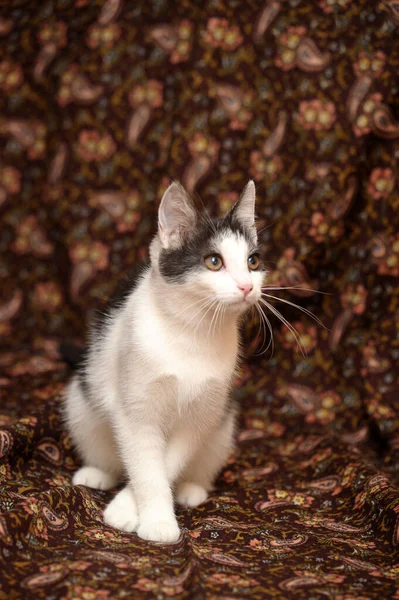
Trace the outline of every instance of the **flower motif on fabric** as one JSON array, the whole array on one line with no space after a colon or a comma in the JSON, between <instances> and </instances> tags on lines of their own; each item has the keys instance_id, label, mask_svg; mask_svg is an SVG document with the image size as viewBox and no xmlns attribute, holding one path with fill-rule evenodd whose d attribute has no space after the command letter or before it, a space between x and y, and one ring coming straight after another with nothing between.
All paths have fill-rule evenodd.
<instances>
[{"instance_id":1,"label":"flower motif on fabric","mask_svg":"<svg viewBox=\"0 0 399 600\"><path fill-rule=\"evenodd\" d=\"M110 597L110 590L102 590L97 587L93 587L85 585L73 585L70 589L67 595L60 597L60 600L73 600L77 599L82 600L112 600Z\"/></svg>"},{"instance_id":2,"label":"flower motif on fabric","mask_svg":"<svg viewBox=\"0 0 399 600\"><path fill-rule=\"evenodd\" d=\"M94 85L89 81L88 77L81 72L79 66L75 64L69 66L62 76L59 90L57 96L57 100L60 106L64 107L71 103L90 104L97 100L102 93L104 89L102 85Z\"/></svg>"},{"instance_id":3,"label":"flower motif on fabric","mask_svg":"<svg viewBox=\"0 0 399 600\"><path fill-rule=\"evenodd\" d=\"M390 482L388 478L382 475L372 477L367 481L364 487L364 490L356 495L354 507L356 509L360 509L368 502L374 503L372 502L378 501L378 494L382 492L390 487Z\"/></svg>"},{"instance_id":4,"label":"flower motif on fabric","mask_svg":"<svg viewBox=\"0 0 399 600\"><path fill-rule=\"evenodd\" d=\"M369 178L369 182L367 186L367 192L373 199L378 200L387 198L394 189L395 187L395 174L391 168L376 168L372 170Z\"/></svg>"},{"instance_id":5,"label":"flower motif on fabric","mask_svg":"<svg viewBox=\"0 0 399 600\"><path fill-rule=\"evenodd\" d=\"M127 130L127 143L129 148L133 149L138 141L142 133L148 124L152 116L154 109L161 107L163 103L163 84L155 79L150 79L144 83L140 83L136 84L129 94L129 102L132 108L134 109L128 121Z\"/></svg>"},{"instance_id":6,"label":"flower motif on fabric","mask_svg":"<svg viewBox=\"0 0 399 600\"><path fill-rule=\"evenodd\" d=\"M226 19L220 18L210 18L207 23L207 28L205 34L205 41L211 46L217 48L221 48L225 50L232 51L236 50L243 42L243 37L238 26L236 25L230 25Z\"/></svg>"},{"instance_id":7,"label":"flower motif on fabric","mask_svg":"<svg viewBox=\"0 0 399 600\"><path fill-rule=\"evenodd\" d=\"M24 78L23 72L21 66L18 64L7 60L3 60L5 61L0 62L0 89L2 89L6 92L10 92L18 89L22 85Z\"/></svg>"},{"instance_id":8,"label":"flower motif on fabric","mask_svg":"<svg viewBox=\"0 0 399 600\"><path fill-rule=\"evenodd\" d=\"M353 68L355 73L357 77L361 77L367 75L371 77L377 77L381 74L388 59L385 53L381 51L378 51L373 54L362 51L358 54L357 61L354 63Z\"/></svg>"},{"instance_id":9,"label":"flower motif on fabric","mask_svg":"<svg viewBox=\"0 0 399 600\"><path fill-rule=\"evenodd\" d=\"M293 504L299 507L307 508L311 506L315 499L310 495L298 492L290 491L283 489L271 489L267 491L269 502L273 503L275 502L280 503L284 503ZM261 506L257 510L263 510L267 507Z\"/></svg>"},{"instance_id":10,"label":"flower motif on fabric","mask_svg":"<svg viewBox=\"0 0 399 600\"><path fill-rule=\"evenodd\" d=\"M219 572L207 576L208 581L215 584L226 585L234 586L234 588L246 588L258 585L258 581L251 577L246 577L245 575L231 574L224 572Z\"/></svg>"},{"instance_id":11,"label":"flower motif on fabric","mask_svg":"<svg viewBox=\"0 0 399 600\"><path fill-rule=\"evenodd\" d=\"M276 155L271 158L265 157L259 150L255 150L250 153L249 161L250 159L250 173L256 181L260 181L267 180L271 181L275 180L283 169L283 162L280 156Z\"/></svg>"},{"instance_id":12,"label":"flower motif on fabric","mask_svg":"<svg viewBox=\"0 0 399 600\"><path fill-rule=\"evenodd\" d=\"M89 205L95 207L100 207L104 209L116 223L118 232L129 232L134 231L141 218L141 214L139 210L141 197L138 191L133 189L127 192L123 192L114 190L106 190L93 193L89 198Z\"/></svg>"},{"instance_id":13,"label":"flower motif on fabric","mask_svg":"<svg viewBox=\"0 0 399 600\"><path fill-rule=\"evenodd\" d=\"M135 108L143 104L148 104L152 108L157 108L161 106L163 101L163 84L156 80L150 79L144 83L139 83L129 92L129 102L131 106Z\"/></svg>"},{"instance_id":14,"label":"flower motif on fabric","mask_svg":"<svg viewBox=\"0 0 399 600\"><path fill-rule=\"evenodd\" d=\"M52 23L48 22L43 25L40 30L38 34L38 40L42 46L51 43L55 45L59 48L65 47L67 43L67 28L68 30L67 23L60 21Z\"/></svg>"},{"instance_id":15,"label":"flower motif on fabric","mask_svg":"<svg viewBox=\"0 0 399 600\"><path fill-rule=\"evenodd\" d=\"M318 343L317 327L313 325L307 325L302 322L294 322L292 325L298 333L301 346L306 354L309 354L317 347ZM300 352L296 338L290 329L283 324L280 334L280 341L283 347L287 349L292 349Z\"/></svg>"},{"instance_id":16,"label":"flower motif on fabric","mask_svg":"<svg viewBox=\"0 0 399 600\"><path fill-rule=\"evenodd\" d=\"M269 556L283 557L282 555L293 553L297 547L303 546L308 540L308 536L297 533L290 537L278 538L274 536L264 536L260 538L252 538L248 544L249 548L259 551L266 551Z\"/></svg>"},{"instance_id":17,"label":"flower motif on fabric","mask_svg":"<svg viewBox=\"0 0 399 600\"><path fill-rule=\"evenodd\" d=\"M338 10L342 10L346 9L349 4L350 4L351 0L319 0L319 4L323 11L328 14L332 13Z\"/></svg>"},{"instance_id":18,"label":"flower motif on fabric","mask_svg":"<svg viewBox=\"0 0 399 600\"><path fill-rule=\"evenodd\" d=\"M383 355L383 350L380 355L378 351L379 342L375 340L370 340L362 349L362 366L361 373L363 377L365 377L370 374L377 374L386 372L390 368L391 364L390 359Z\"/></svg>"},{"instance_id":19,"label":"flower motif on fabric","mask_svg":"<svg viewBox=\"0 0 399 600\"><path fill-rule=\"evenodd\" d=\"M374 93L367 98L362 105L353 126L354 133L358 137L369 133L372 129L372 117L375 110L381 105L382 101L382 95L379 93Z\"/></svg>"},{"instance_id":20,"label":"flower motif on fabric","mask_svg":"<svg viewBox=\"0 0 399 600\"><path fill-rule=\"evenodd\" d=\"M29 525L28 534L33 543L37 543L40 539L48 540L51 531L60 531L66 528L68 524L68 520L65 514L58 515L47 503L40 502L35 498L30 498L23 502L22 506L26 513L30 514L32 518Z\"/></svg>"},{"instance_id":21,"label":"flower motif on fabric","mask_svg":"<svg viewBox=\"0 0 399 600\"><path fill-rule=\"evenodd\" d=\"M16 228L17 236L12 248L18 254L26 254L31 253L39 257L47 257L53 253L54 247L48 240L45 232L41 226L39 225L37 217L33 215L29 215L19 221Z\"/></svg>"},{"instance_id":22,"label":"flower motif on fabric","mask_svg":"<svg viewBox=\"0 0 399 600\"><path fill-rule=\"evenodd\" d=\"M96 23L89 28L86 37L86 43L88 47L94 50L97 49L101 49L108 50L112 48L121 37L121 28L117 23L113 23L103 26Z\"/></svg>"},{"instance_id":23,"label":"flower motif on fabric","mask_svg":"<svg viewBox=\"0 0 399 600\"><path fill-rule=\"evenodd\" d=\"M218 158L220 143L214 138L206 135L200 131L196 131L188 141L188 147L191 157L191 159L183 174L183 183L189 192L193 191L197 183L207 175Z\"/></svg>"},{"instance_id":24,"label":"flower motif on fabric","mask_svg":"<svg viewBox=\"0 0 399 600\"><path fill-rule=\"evenodd\" d=\"M109 249L101 242L94 241L88 244L81 242L77 242L70 250L70 256L73 263L77 264L88 261L98 270L104 270L108 265Z\"/></svg>"},{"instance_id":25,"label":"flower motif on fabric","mask_svg":"<svg viewBox=\"0 0 399 600\"><path fill-rule=\"evenodd\" d=\"M350 309L354 314L359 315L363 314L366 309L366 304L368 293L364 286L361 284L351 284L346 287L345 291L341 295L341 304L344 309Z\"/></svg>"},{"instance_id":26,"label":"flower motif on fabric","mask_svg":"<svg viewBox=\"0 0 399 600\"><path fill-rule=\"evenodd\" d=\"M53 312L57 310L60 306L62 302L63 298L62 292L59 287L55 282L49 281L50 282L37 283L34 290L33 299L34 304L39 308L44 311Z\"/></svg>"},{"instance_id":27,"label":"flower motif on fabric","mask_svg":"<svg viewBox=\"0 0 399 600\"><path fill-rule=\"evenodd\" d=\"M251 89L241 90L238 86L234 86L227 84L219 83L211 90L211 94L216 96L222 108L230 119L230 128L233 130L245 130L253 117L253 111L254 93Z\"/></svg>"},{"instance_id":28,"label":"flower motif on fabric","mask_svg":"<svg viewBox=\"0 0 399 600\"><path fill-rule=\"evenodd\" d=\"M303 263L296 259L296 251L294 247L290 247L285 249L275 265L275 269L269 272L267 278L267 284L273 286L281 286L290 288L291 293L298 296L312 296L318 288L318 281L310 279L309 275Z\"/></svg>"},{"instance_id":29,"label":"flower motif on fabric","mask_svg":"<svg viewBox=\"0 0 399 600\"><path fill-rule=\"evenodd\" d=\"M323 130L330 130L336 120L336 111L335 104L331 102L324 102L316 98L314 99L300 102L299 107L299 114L298 119L300 124L306 129L318 131Z\"/></svg>"},{"instance_id":30,"label":"flower motif on fabric","mask_svg":"<svg viewBox=\"0 0 399 600\"><path fill-rule=\"evenodd\" d=\"M388 275L398 277L399 275L399 234L388 237L383 235L377 235L370 241L371 251L371 258L372 262L378 265L378 273L381 275Z\"/></svg>"},{"instance_id":31,"label":"flower motif on fabric","mask_svg":"<svg viewBox=\"0 0 399 600\"><path fill-rule=\"evenodd\" d=\"M7 201L10 195L14 195L20 193L21 185L21 174L15 167L9 166L0 167L0 207Z\"/></svg>"},{"instance_id":32,"label":"flower motif on fabric","mask_svg":"<svg viewBox=\"0 0 399 600\"><path fill-rule=\"evenodd\" d=\"M292 26L287 28L287 29L277 40L278 53L275 62L276 66L284 70L290 70L296 66L296 50L301 40L307 34L307 30L304 26L294 27Z\"/></svg>"},{"instance_id":33,"label":"flower motif on fabric","mask_svg":"<svg viewBox=\"0 0 399 600\"><path fill-rule=\"evenodd\" d=\"M172 64L177 64L188 60L192 49L193 33L193 23L186 19L182 19L178 24L174 25L164 24L156 25L151 29L150 36L153 41L169 55L169 59Z\"/></svg>"},{"instance_id":34,"label":"flower motif on fabric","mask_svg":"<svg viewBox=\"0 0 399 600\"><path fill-rule=\"evenodd\" d=\"M319 394L318 401L318 408L313 412L306 413L305 421L309 423L319 423L326 425L335 419L335 409L342 404L342 400L338 393L332 390L330 390L323 393Z\"/></svg>"},{"instance_id":35,"label":"flower motif on fabric","mask_svg":"<svg viewBox=\"0 0 399 600\"><path fill-rule=\"evenodd\" d=\"M335 242L343 235L344 229L344 225L342 221L338 221L332 220L322 213L318 211L311 216L311 226L308 231L308 235L313 238L318 243L326 242L330 241Z\"/></svg>"},{"instance_id":36,"label":"flower motif on fabric","mask_svg":"<svg viewBox=\"0 0 399 600\"><path fill-rule=\"evenodd\" d=\"M366 403L369 414L375 419L379 421L383 421L389 419L393 419L396 417L396 413L394 409L388 405L378 398L375 397L370 399L366 400Z\"/></svg>"},{"instance_id":37,"label":"flower motif on fabric","mask_svg":"<svg viewBox=\"0 0 399 600\"><path fill-rule=\"evenodd\" d=\"M109 248L101 242L97 241L89 242L76 242L69 250L70 257L73 264L71 279L70 283L72 296L76 299L79 295L80 290L93 278L98 271L106 269L109 263Z\"/></svg>"},{"instance_id":38,"label":"flower motif on fabric","mask_svg":"<svg viewBox=\"0 0 399 600\"><path fill-rule=\"evenodd\" d=\"M276 66L285 71L287 71L297 67L306 72L315 72L322 71L329 63L331 59L331 55L327 52L323 53L311 38L307 37L307 29L302 26L291 26L277 38L277 55L274 61Z\"/></svg>"},{"instance_id":39,"label":"flower motif on fabric","mask_svg":"<svg viewBox=\"0 0 399 600\"><path fill-rule=\"evenodd\" d=\"M77 153L85 162L101 162L110 158L116 152L116 146L112 136L94 129L85 129L80 132L77 145Z\"/></svg>"},{"instance_id":40,"label":"flower motif on fabric","mask_svg":"<svg viewBox=\"0 0 399 600\"><path fill-rule=\"evenodd\" d=\"M0 135L12 135L22 148L26 150L29 159L34 160L43 158L46 152L46 139L47 129L43 122L33 119L35 120L17 119L9 119L9 120L1 118L0 121Z\"/></svg>"},{"instance_id":41,"label":"flower motif on fabric","mask_svg":"<svg viewBox=\"0 0 399 600\"><path fill-rule=\"evenodd\" d=\"M44 78L46 70L52 62L60 49L64 48L67 44L67 33L68 27L66 23L62 21L56 22L46 22L41 28L37 36L41 49L34 64L33 73L34 78L37 82Z\"/></svg>"}]
</instances>

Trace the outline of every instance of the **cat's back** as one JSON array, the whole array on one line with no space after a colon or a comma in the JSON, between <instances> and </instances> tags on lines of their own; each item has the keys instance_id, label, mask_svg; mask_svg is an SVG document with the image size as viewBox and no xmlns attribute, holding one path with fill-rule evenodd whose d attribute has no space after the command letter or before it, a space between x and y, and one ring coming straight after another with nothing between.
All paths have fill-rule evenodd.
<instances>
[{"instance_id":1,"label":"cat's back","mask_svg":"<svg viewBox=\"0 0 399 600\"><path fill-rule=\"evenodd\" d=\"M86 388L92 391L92 396L102 405L113 404L119 373L118 365L120 352L126 347L130 337L130 333L127 329L125 314L129 314L129 306L133 298L138 291L149 268L148 264L134 266L128 274L118 284L102 309L97 313L90 327L90 340L84 365L80 373L80 378Z\"/></svg>"},{"instance_id":2,"label":"cat's back","mask_svg":"<svg viewBox=\"0 0 399 600\"><path fill-rule=\"evenodd\" d=\"M97 312L91 326L91 332L98 338L105 334L108 327L117 316L120 311L124 309L132 295L136 292L149 269L149 264L146 263L138 265L133 265L127 275L120 280L109 297L102 309Z\"/></svg>"}]
</instances>

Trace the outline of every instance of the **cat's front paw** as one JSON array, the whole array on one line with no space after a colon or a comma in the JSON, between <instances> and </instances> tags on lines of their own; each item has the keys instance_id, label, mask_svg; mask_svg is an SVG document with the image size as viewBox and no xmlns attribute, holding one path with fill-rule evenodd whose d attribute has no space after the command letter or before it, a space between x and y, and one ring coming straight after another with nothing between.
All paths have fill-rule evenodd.
<instances>
[{"instance_id":1,"label":"cat's front paw","mask_svg":"<svg viewBox=\"0 0 399 600\"><path fill-rule=\"evenodd\" d=\"M177 486L176 493L176 499L178 503L184 506L191 507L196 507L207 499L208 495L206 489L198 484L190 482L182 482Z\"/></svg>"},{"instance_id":2,"label":"cat's front paw","mask_svg":"<svg viewBox=\"0 0 399 600\"><path fill-rule=\"evenodd\" d=\"M117 494L104 511L104 522L108 525L115 528L129 533L136 530L138 522L138 517L136 503L132 492L129 488L125 488Z\"/></svg>"},{"instance_id":3,"label":"cat's front paw","mask_svg":"<svg viewBox=\"0 0 399 600\"><path fill-rule=\"evenodd\" d=\"M169 543L176 542L180 536L180 530L175 519L161 521L156 519L149 521L143 520L140 524L137 530L137 535L141 538L149 541Z\"/></svg>"}]
</instances>

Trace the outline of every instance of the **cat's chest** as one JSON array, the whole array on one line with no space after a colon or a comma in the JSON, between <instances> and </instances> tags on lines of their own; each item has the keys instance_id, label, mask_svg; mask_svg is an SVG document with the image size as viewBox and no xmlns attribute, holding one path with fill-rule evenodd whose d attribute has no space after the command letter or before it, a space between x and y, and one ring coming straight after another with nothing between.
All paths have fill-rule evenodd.
<instances>
[{"instance_id":1,"label":"cat's chest","mask_svg":"<svg viewBox=\"0 0 399 600\"><path fill-rule=\"evenodd\" d=\"M201 385L211 379L224 380L230 380L236 366L238 346L238 338L237 331L234 327L226 331L221 335L212 337L208 336L201 339L196 338L188 331L172 328L160 319L154 318L147 323L141 322L136 332L138 345L157 376L174 375L179 382L187 382L197 386Z\"/></svg>"},{"instance_id":2,"label":"cat's chest","mask_svg":"<svg viewBox=\"0 0 399 600\"><path fill-rule=\"evenodd\" d=\"M223 353L219 353L214 350L207 349L194 351L185 351L179 348L170 348L168 353L163 358L163 366L168 373L175 376L181 387L192 387L197 388L208 385L208 381L226 381L230 379L234 371L236 363L236 352L234 348L226 349Z\"/></svg>"}]
</instances>

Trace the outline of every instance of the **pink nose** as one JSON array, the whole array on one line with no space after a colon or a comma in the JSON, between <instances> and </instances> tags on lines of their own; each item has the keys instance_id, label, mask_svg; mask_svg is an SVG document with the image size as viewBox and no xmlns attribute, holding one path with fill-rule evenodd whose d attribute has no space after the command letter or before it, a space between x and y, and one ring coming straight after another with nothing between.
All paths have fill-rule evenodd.
<instances>
[{"instance_id":1,"label":"pink nose","mask_svg":"<svg viewBox=\"0 0 399 600\"><path fill-rule=\"evenodd\" d=\"M244 297L245 297L252 291L253 287L254 286L250 283L246 284L237 284L238 289L239 289L244 292Z\"/></svg>"}]
</instances>

